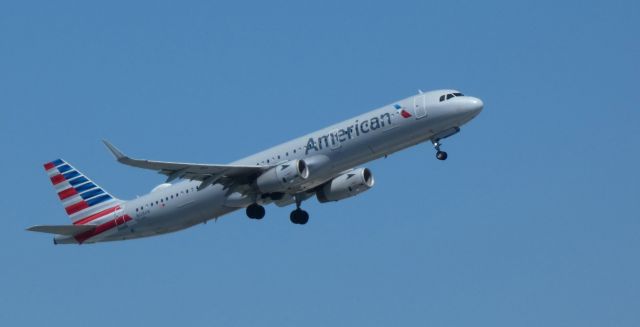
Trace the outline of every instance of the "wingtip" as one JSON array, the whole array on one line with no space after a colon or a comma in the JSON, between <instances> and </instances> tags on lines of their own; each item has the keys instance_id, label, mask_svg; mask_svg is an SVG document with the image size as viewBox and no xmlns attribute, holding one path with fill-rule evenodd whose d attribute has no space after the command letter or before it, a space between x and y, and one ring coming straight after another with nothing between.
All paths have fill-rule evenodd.
<instances>
[{"instance_id":1,"label":"wingtip","mask_svg":"<svg viewBox=\"0 0 640 327\"><path fill-rule=\"evenodd\" d=\"M125 158L127 157L119 150L116 147L106 140L102 140L102 141L105 145L116 158L118 160Z\"/></svg>"}]
</instances>

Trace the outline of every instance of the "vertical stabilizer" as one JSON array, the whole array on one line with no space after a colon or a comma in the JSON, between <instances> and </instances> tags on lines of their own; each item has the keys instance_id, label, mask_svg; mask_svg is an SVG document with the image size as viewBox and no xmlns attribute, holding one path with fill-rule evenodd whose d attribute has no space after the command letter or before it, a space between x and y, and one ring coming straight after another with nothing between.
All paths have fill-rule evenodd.
<instances>
[{"instance_id":1,"label":"vertical stabilizer","mask_svg":"<svg viewBox=\"0 0 640 327\"><path fill-rule=\"evenodd\" d=\"M89 223L93 220L115 211L122 201L117 199L72 166L61 159L57 159L43 165L56 192L66 211L74 224L84 224Z\"/></svg>"}]
</instances>

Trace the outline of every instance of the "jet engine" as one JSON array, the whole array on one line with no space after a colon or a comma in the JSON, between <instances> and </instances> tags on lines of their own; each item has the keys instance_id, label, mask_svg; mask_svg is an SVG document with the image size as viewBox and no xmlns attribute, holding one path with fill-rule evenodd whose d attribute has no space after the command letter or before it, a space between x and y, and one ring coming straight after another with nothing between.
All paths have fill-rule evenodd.
<instances>
[{"instance_id":1,"label":"jet engine","mask_svg":"<svg viewBox=\"0 0 640 327\"><path fill-rule=\"evenodd\" d=\"M258 177L256 181L256 184L260 191L264 193L279 192L283 192L298 185L303 181L307 179L309 175L309 170L305 160L292 160L278 165L268 170Z\"/></svg>"},{"instance_id":2,"label":"jet engine","mask_svg":"<svg viewBox=\"0 0 640 327\"><path fill-rule=\"evenodd\" d=\"M326 183L320 186L316 192L316 195L319 202L323 203L331 201L337 201L357 195L373 187L374 183L374 179L371 171L367 168L358 168L339 175Z\"/></svg>"}]
</instances>

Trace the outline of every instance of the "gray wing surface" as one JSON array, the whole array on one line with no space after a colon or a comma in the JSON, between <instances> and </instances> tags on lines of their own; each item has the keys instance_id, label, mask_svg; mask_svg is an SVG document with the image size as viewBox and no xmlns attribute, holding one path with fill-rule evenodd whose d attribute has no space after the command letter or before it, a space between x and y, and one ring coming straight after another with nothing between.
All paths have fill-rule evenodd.
<instances>
[{"instance_id":1,"label":"gray wing surface","mask_svg":"<svg viewBox=\"0 0 640 327\"><path fill-rule=\"evenodd\" d=\"M207 164L156 161L143 159L135 159L127 156L106 140L102 141L116 158L118 162L131 166L156 171L167 176L167 183L179 178L201 181L200 189L215 183L220 183L228 187L250 183L261 173L272 167L270 166L255 166L233 165Z\"/></svg>"},{"instance_id":2,"label":"gray wing surface","mask_svg":"<svg viewBox=\"0 0 640 327\"><path fill-rule=\"evenodd\" d=\"M55 234L72 236L88 231L95 229L97 227L94 225L38 225L27 228L28 231L33 231L38 232Z\"/></svg>"}]
</instances>

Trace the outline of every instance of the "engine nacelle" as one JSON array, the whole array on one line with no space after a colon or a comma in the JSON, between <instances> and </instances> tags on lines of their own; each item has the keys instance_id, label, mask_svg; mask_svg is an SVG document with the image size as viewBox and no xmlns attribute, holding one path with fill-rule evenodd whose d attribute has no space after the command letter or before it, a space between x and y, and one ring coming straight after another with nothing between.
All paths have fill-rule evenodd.
<instances>
[{"instance_id":1,"label":"engine nacelle","mask_svg":"<svg viewBox=\"0 0 640 327\"><path fill-rule=\"evenodd\" d=\"M309 174L308 166L304 160L291 160L274 167L265 172L256 179L256 184L260 191L264 193L279 192L284 192L291 188L295 187L308 178Z\"/></svg>"},{"instance_id":2,"label":"engine nacelle","mask_svg":"<svg viewBox=\"0 0 640 327\"><path fill-rule=\"evenodd\" d=\"M340 175L334 178L320 187L316 192L317 200L322 203L332 201L337 201L354 196L370 189L374 184L374 179L371 171L367 168L358 168Z\"/></svg>"}]
</instances>

